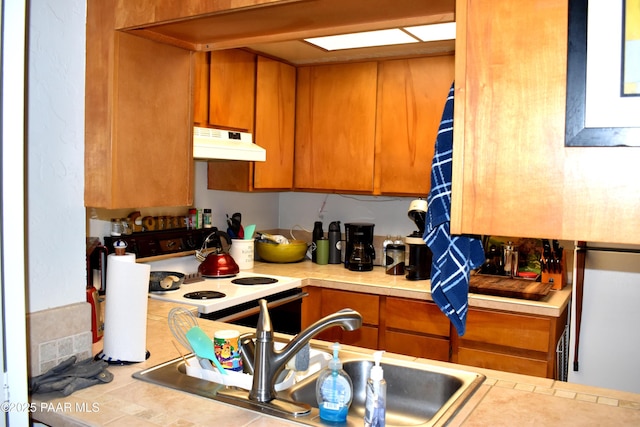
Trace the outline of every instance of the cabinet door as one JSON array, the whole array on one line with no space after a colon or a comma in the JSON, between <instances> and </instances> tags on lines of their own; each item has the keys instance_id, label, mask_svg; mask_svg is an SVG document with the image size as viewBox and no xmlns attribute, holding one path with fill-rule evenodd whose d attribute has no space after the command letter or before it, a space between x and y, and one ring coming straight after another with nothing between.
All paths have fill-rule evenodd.
<instances>
[{"instance_id":1,"label":"cabinet door","mask_svg":"<svg viewBox=\"0 0 640 427\"><path fill-rule=\"evenodd\" d=\"M87 74L85 144L85 205L112 209L164 206L189 206L193 200L192 115L191 85L192 59L189 51L108 29L103 32L99 25L91 25L87 41L97 50L88 49L87 62ZM95 21L92 8L88 13L88 22ZM113 56L108 54L113 47Z\"/></svg>"},{"instance_id":2,"label":"cabinet door","mask_svg":"<svg viewBox=\"0 0 640 427\"><path fill-rule=\"evenodd\" d=\"M195 125L206 127L208 123L209 115L209 92L210 70L210 52L194 52L195 62L194 85L193 91L194 95L194 105L193 120Z\"/></svg>"},{"instance_id":3,"label":"cabinet door","mask_svg":"<svg viewBox=\"0 0 640 427\"><path fill-rule=\"evenodd\" d=\"M239 49L211 51L210 68L209 125L252 132L254 127L254 115L256 55Z\"/></svg>"},{"instance_id":4,"label":"cabinet door","mask_svg":"<svg viewBox=\"0 0 640 427\"><path fill-rule=\"evenodd\" d=\"M523 3L513 14L513 3L507 0L495 0L490 2L457 1L456 88L451 232L459 233L517 236L551 236L558 239L634 243L640 242L640 229L627 219L640 215L640 186L635 172L640 161L640 149L627 147L564 147L565 120L568 4L566 0L539 0Z\"/></svg>"},{"instance_id":5,"label":"cabinet door","mask_svg":"<svg viewBox=\"0 0 640 427\"><path fill-rule=\"evenodd\" d=\"M373 185L377 66L375 62L299 67L298 74L296 109L296 129L294 186L298 189L306 189L336 191L373 192Z\"/></svg>"},{"instance_id":6,"label":"cabinet door","mask_svg":"<svg viewBox=\"0 0 640 427\"><path fill-rule=\"evenodd\" d=\"M450 355L450 323L448 319L434 303L394 297L387 297L384 307L385 316L384 339L384 346L387 351L419 357L429 358L434 360L449 361Z\"/></svg>"},{"instance_id":7,"label":"cabinet door","mask_svg":"<svg viewBox=\"0 0 640 427\"><path fill-rule=\"evenodd\" d=\"M296 70L293 66L274 60L259 56L257 64L256 113L255 143L266 149L267 157L265 162L254 162L255 171L253 183L254 189L291 189L293 185L293 172Z\"/></svg>"},{"instance_id":8,"label":"cabinet door","mask_svg":"<svg viewBox=\"0 0 640 427\"><path fill-rule=\"evenodd\" d=\"M350 308L359 312L363 318L363 325L355 331L345 331L338 327L333 327L326 330L317 335L318 339L330 341L376 349L378 345L379 299L378 295L365 294L347 291L319 288L311 286L304 288L310 295L303 300L302 327L306 327L323 317L345 308Z\"/></svg>"},{"instance_id":9,"label":"cabinet door","mask_svg":"<svg viewBox=\"0 0 640 427\"><path fill-rule=\"evenodd\" d=\"M378 96L376 141L378 146L376 158L376 186L381 194L405 194L426 196L430 189L430 173L435 141L443 109L449 90L454 78L454 55L386 61L380 62L378 78Z\"/></svg>"},{"instance_id":10,"label":"cabinet door","mask_svg":"<svg viewBox=\"0 0 640 427\"><path fill-rule=\"evenodd\" d=\"M208 165L208 188L229 191L241 191L291 189L293 185L293 160L295 104L295 68L287 64L259 56L257 63L255 127L254 142L267 150L267 158L265 162L225 161L210 161Z\"/></svg>"}]
</instances>

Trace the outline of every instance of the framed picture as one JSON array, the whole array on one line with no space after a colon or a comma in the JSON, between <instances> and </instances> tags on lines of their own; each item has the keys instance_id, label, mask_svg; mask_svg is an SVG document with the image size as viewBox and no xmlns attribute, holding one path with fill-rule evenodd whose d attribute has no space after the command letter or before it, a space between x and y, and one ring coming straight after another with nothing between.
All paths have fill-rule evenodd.
<instances>
[{"instance_id":1,"label":"framed picture","mask_svg":"<svg viewBox=\"0 0 640 427\"><path fill-rule=\"evenodd\" d=\"M640 146L640 80L638 76L640 64L640 34L640 0L625 0L611 2L607 0L569 0L567 83L565 146Z\"/></svg>"}]
</instances>

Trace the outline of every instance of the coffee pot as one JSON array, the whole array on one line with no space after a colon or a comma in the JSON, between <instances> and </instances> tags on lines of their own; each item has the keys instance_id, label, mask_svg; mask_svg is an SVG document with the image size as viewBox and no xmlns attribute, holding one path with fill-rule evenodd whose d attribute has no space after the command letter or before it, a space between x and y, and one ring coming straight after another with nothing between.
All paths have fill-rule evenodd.
<instances>
[{"instance_id":1,"label":"coffee pot","mask_svg":"<svg viewBox=\"0 0 640 427\"><path fill-rule=\"evenodd\" d=\"M432 253L422 238L424 234L427 208L427 202L421 199L411 201L408 212L408 216L416 225L419 228L406 237L405 241L409 248L409 259L405 269L407 273L405 277L409 280L426 280L430 278L432 259Z\"/></svg>"},{"instance_id":2,"label":"coffee pot","mask_svg":"<svg viewBox=\"0 0 640 427\"><path fill-rule=\"evenodd\" d=\"M344 261L345 267L352 271L372 271L375 257L375 249L373 245L373 234L374 224L368 223L345 223L345 259Z\"/></svg>"}]
</instances>

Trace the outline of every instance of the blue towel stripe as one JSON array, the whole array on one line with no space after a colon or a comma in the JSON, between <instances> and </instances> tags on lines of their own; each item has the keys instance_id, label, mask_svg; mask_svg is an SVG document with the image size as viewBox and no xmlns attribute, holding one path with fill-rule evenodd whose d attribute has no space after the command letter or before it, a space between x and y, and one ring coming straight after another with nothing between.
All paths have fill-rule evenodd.
<instances>
[{"instance_id":1,"label":"blue towel stripe","mask_svg":"<svg viewBox=\"0 0 640 427\"><path fill-rule=\"evenodd\" d=\"M451 183L452 175L454 86L452 84L445 105L436 140L431 173L431 189L427 199L428 208L427 221L423 238L433 253L431 277L431 285L432 299L455 326L460 337L465 333L468 308L468 299L469 277L471 269L479 267L484 260L484 252L480 240L469 236L451 236L450 230Z\"/></svg>"}]
</instances>

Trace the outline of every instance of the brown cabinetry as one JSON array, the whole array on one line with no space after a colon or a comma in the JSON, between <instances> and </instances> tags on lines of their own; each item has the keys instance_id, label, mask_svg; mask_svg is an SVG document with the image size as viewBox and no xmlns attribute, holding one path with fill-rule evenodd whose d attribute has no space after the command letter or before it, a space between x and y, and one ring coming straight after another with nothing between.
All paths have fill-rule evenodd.
<instances>
[{"instance_id":1,"label":"brown cabinetry","mask_svg":"<svg viewBox=\"0 0 640 427\"><path fill-rule=\"evenodd\" d=\"M252 132L254 124L256 55L240 49L229 49L231 50L214 51L210 52L209 111L209 126Z\"/></svg>"},{"instance_id":2,"label":"brown cabinetry","mask_svg":"<svg viewBox=\"0 0 640 427\"><path fill-rule=\"evenodd\" d=\"M456 1L457 38L456 43L456 87L451 230L455 233L541 237L553 237L563 239L631 243L640 242L640 229L627 220L640 214L640 186L633 173L640 161L640 149L625 147L564 147L565 119L568 3L563 0L538 0L524 3L513 14L513 3L507 0L497 0L489 2Z\"/></svg>"},{"instance_id":3,"label":"brown cabinetry","mask_svg":"<svg viewBox=\"0 0 640 427\"><path fill-rule=\"evenodd\" d=\"M302 67L298 68L298 85L296 127L295 188L302 189L351 192L373 194L391 194L426 195L430 188L429 174L438 127L447 93L454 77L454 56L441 56L349 64L340 64Z\"/></svg>"},{"instance_id":4,"label":"brown cabinetry","mask_svg":"<svg viewBox=\"0 0 640 427\"><path fill-rule=\"evenodd\" d=\"M486 368L543 377L554 378L556 366L556 345L562 334L567 321L567 310L558 318L552 317L518 314L471 308L468 312L466 334L462 337L457 337L453 339L454 344L453 361L457 363Z\"/></svg>"},{"instance_id":5,"label":"brown cabinetry","mask_svg":"<svg viewBox=\"0 0 640 427\"><path fill-rule=\"evenodd\" d=\"M240 191L291 189L293 185L294 120L295 114L295 90L296 72L293 66L258 55L256 64L253 68L251 79L253 85L249 94L248 86L245 81L238 89L234 85L235 79L229 81L224 94L220 93L221 83L216 83L217 90L211 89L209 93L217 98L209 103L211 109L218 101L240 96L249 97L250 101L243 102L244 108L236 107L237 111L244 112L250 107L252 112L251 121L255 115L255 125L246 123L246 130L252 130L254 142L267 150L266 162L224 161L210 161L208 167L208 189ZM238 63L234 58L247 58L236 54L225 56L218 52L215 58L218 62L211 72L222 69L226 70L223 74L230 76L237 74L234 70ZM239 125L243 119L227 116L226 123ZM246 66L249 61L240 61L239 67L247 74ZM203 91L196 88L197 93Z\"/></svg>"},{"instance_id":6,"label":"brown cabinetry","mask_svg":"<svg viewBox=\"0 0 640 427\"><path fill-rule=\"evenodd\" d=\"M454 77L454 55L439 56L397 60L379 61L378 77L375 172L374 194L401 194L426 196L430 190L430 172L436 137L446 98Z\"/></svg>"},{"instance_id":7,"label":"brown cabinetry","mask_svg":"<svg viewBox=\"0 0 640 427\"><path fill-rule=\"evenodd\" d=\"M556 346L564 331L567 319L567 309L558 317L522 314L485 309L471 308L468 315L466 332L463 337L459 337L447 318L434 302L307 286L305 290L310 294L304 301L302 323L304 328L322 317L347 307L359 311L363 317L363 327L353 332L345 332L338 328L332 328L317 336L321 339L413 356L548 378L554 378L556 373Z\"/></svg>"},{"instance_id":8,"label":"brown cabinetry","mask_svg":"<svg viewBox=\"0 0 640 427\"><path fill-rule=\"evenodd\" d=\"M296 108L295 158L294 184L296 189L307 190L346 191L373 193L374 141L375 132L377 62L365 62L360 63L298 67L298 74Z\"/></svg>"},{"instance_id":9,"label":"brown cabinetry","mask_svg":"<svg viewBox=\"0 0 640 427\"><path fill-rule=\"evenodd\" d=\"M434 303L394 297L386 297L384 324L384 335L385 349L391 352L444 361L450 361L450 323Z\"/></svg>"},{"instance_id":10,"label":"brown cabinetry","mask_svg":"<svg viewBox=\"0 0 640 427\"><path fill-rule=\"evenodd\" d=\"M304 328L323 317L345 308L350 308L359 312L363 318L363 325L355 331L345 331L339 327L332 327L317 335L318 339L374 349L378 347L379 299L378 295L364 294L338 290L308 287L305 290L310 294L303 302L302 328Z\"/></svg>"},{"instance_id":11,"label":"brown cabinetry","mask_svg":"<svg viewBox=\"0 0 640 427\"><path fill-rule=\"evenodd\" d=\"M192 127L192 53L186 50L115 31L113 19L114 12L112 3L92 1L87 3L87 44L86 73L85 134L85 205L110 209L161 206L189 206L193 200L193 165L191 139Z\"/></svg>"}]
</instances>

